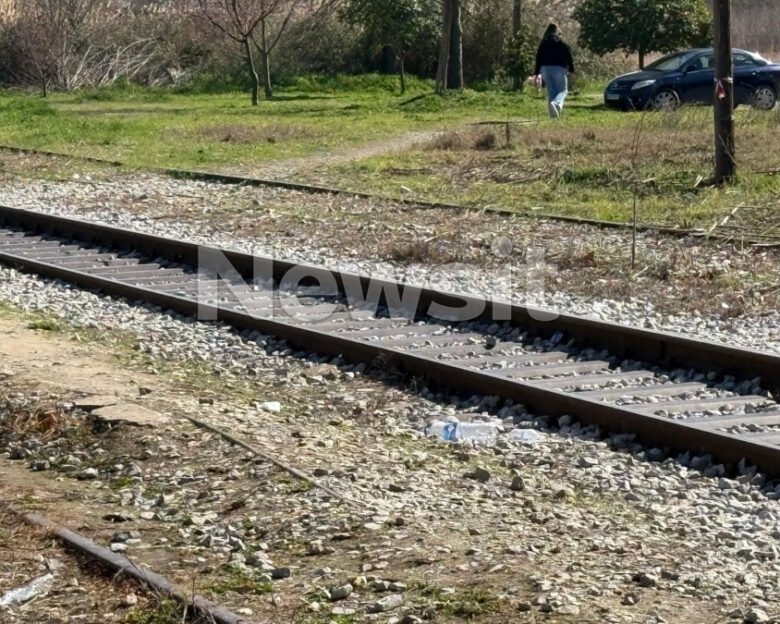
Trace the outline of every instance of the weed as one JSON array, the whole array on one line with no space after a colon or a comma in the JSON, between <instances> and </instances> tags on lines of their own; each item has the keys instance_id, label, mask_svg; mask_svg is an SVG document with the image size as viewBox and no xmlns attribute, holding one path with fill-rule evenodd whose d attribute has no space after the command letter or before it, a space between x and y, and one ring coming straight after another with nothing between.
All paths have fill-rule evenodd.
<instances>
[{"instance_id":1,"label":"weed","mask_svg":"<svg viewBox=\"0 0 780 624\"><path fill-rule=\"evenodd\" d=\"M28 322L26 327L29 329L34 330L57 332L61 331L62 327L56 320L52 319L42 318L43 319L38 319Z\"/></svg>"},{"instance_id":2,"label":"weed","mask_svg":"<svg viewBox=\"0 0 780 624\"><path fill-rule=\"evenodd\" d=\"M446 264L458 261L458 256L439 241L427 240L417 240L411 241L393 242L384 254L395 262L404 263Z\"/></svg>"},{"instance_id":3,"label":"weed","mask_svg":"<svg viewBox=\"0 0 780 624\"><path fill-rule=\"evenodd\" d=\"M474 617L497 612L500 606L497 597L487 589L483 588L470 588L459 594L454 596L446 602L443 608L443 612L449 615L470 619Z\"/></svg>"},{"instance_id":4,"label":"weed","mask_svg":"<svg viewBox=\"0 0 780 624\"><path fill-rule=\"evenodd\" d=\"M273 592L272 584L266 582L263 583L254 578L237 568L227 568L224 576L218 580L212 582L206 586L208 590L218 595L232 592L243 594L261 595Z\"/></svg>"},{"instance_id":5,"label":"weed","mask_svg":"<svg viewBox=\"0 0 780 624\"><path fill-rule=\"evenodd\" d=\"M119 490L129 487L135 483L132 477L126 475L122 475L112 481L110 485L112 489Z\"/></svg>"},{"instance_id":6,"label":"weed","mask_svg":"<svg viewBox=\"0 0 780 624\"><path fill-rule=\"evenodd\" d=\"M273 144L282 141L308 140L316 137L316 132L311 128L286 124L274 124L260 128L235 124L221 124L203 128L199 130L200 135L208 141L228 143L237 145L254 144L265 142Z\"/></svg>"},{"instance_id":7,"label":"weed","mask_svg":"<svg viewBox=\"0 0 780 624\"><path fill-rule=\"evenodd\" d=\"M163 600L153 605L147 605L143 607L136 607L131 610L127 616L126 622L129 624L181 624L183 618L184 608L178 603L172 600Z\"/></svg>"},{"instance_id":8,"label":"weed","mask_svg":"<svg viewBox=\"0 0 780 624\"><path fill-rule=\"evenodd\" d=\"M293 624L356 624L357 621L353 615L341 615L319 614L307 614L301 619L295 619Z\"/></svg>"},{"instance_id":9,"label":"weed","mask_svg":"<svg viewBox=\"0 0 780 624\"><path fill-rule=\"evenodd\" d=\"M498 138L495 133L491 131L487 131L480 135L475 141L474 148L478 150L484 151L497 149L499 144Z\"/></svg>"},{"instance_id":10,"label":"weed","mask_svg":"<svg viewBox=\"0 0 780 624\"><path fill-rule=\"evenodd\" d=\"M463 136L457 132L447 132L439 135L427 146L427 149L448 151L453 150L461 150L464 146Z\"/></svg>"}]
</instances>

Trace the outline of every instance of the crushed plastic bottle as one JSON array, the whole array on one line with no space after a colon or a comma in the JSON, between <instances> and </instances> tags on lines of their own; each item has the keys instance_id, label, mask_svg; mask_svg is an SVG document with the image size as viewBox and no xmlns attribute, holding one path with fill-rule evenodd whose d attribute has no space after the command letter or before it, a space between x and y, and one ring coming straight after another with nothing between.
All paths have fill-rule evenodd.
<instances>
[{"instance_id":1,"label":"crushed plastic bottle","mask_svg":"<svg viewBox=\"0 0 780 624\"><path fill-rule=\"evenodd\" d=\"M447 441L456 441L456 431L458 422L453 422L435 421L426 428L425 432L427 436L435 437Z\"/></svg>"},{"instance_id":2,"label":"crushed plastic bottle","mask_svg":"<svg viewBox=\"0 0 780 624\"><path fill-rule=\"evenodd\" d=\"M470 442L474 444L492 444L496 442L498 435L498 429L497 425L489 423L473 422L452 422L434 421L426 430L426 435L436 437L443 440L451 442Z\"/></svg>"},{"instance_id":3,"label":"crushed plastic bottle","mask_svg":"<svg viewBox=\"0 0 780 624\"><path fill-rule=\"evenodd\" d=\"M509 434L509 438L511 442L523 444L532 446L539 442L540 438L540 435L538 431L531 429L514 429Z\"/></svg>"},{"instance_id":4,"label":"crushed plastic bottle","mask_svg":"<svg viewBox=\"0 0 780 624\"><path fill-rule=\"evenodd\" d=\"M0 606L6 606L19 603L24 603L35 597L46 593L51 589L54 584L54 576L50 573L38 578L26 585L17 589L6 592L0 599Z\"/></svg>"}]
</instances>

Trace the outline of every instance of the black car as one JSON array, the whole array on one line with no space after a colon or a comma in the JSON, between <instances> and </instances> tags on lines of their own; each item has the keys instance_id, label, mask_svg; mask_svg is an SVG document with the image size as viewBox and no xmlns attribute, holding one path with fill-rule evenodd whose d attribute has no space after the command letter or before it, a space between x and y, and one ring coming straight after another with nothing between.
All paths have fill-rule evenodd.
<instances>
[{"instance_id":1,"label":"black car","mask_svg":"<svg viewBox=\"0 0 780 624\"><path fill-rule=\"evenodd\" d=\"M667 55L649 65L643 70L619 76L610 82L606 89L604 97L607 106L627 110L642 110L648 108L659 110L673 110L683 104L712 104L715 96L714 71L714 53L712 49L693 49ZM733 49L735 99L735 105L748 104L762 110L770 110L775 107L780 89L780 64L773 64L755 53Z\"/></svg>"}]
</instances>

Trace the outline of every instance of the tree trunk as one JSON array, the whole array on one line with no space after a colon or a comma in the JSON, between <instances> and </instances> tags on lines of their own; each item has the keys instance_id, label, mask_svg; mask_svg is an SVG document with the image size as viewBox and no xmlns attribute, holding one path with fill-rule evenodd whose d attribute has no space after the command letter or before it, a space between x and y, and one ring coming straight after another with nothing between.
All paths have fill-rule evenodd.
<instances>
[{"instance_id":1,"label":"tree trunk","mask_svg":"<svg viewBox=\"0 0 780 624\"><path fill-rule=\"evenodd\" d=\"M273 94L271 82L270 55L270 50L268 50L266 35L266 24L265 20L261 20L261 41L262 45L261 50L261 59L264 94L267 100L272 98Z\"/></svg>"},{"instance_id":2,"label":"tree trunk","mask_svg":"<svg viewBox=\"0 0 780 624\"><path fill-rule=\"evenodd\" d=\"M405 52L398 57L399 75L401 92L402 96L406 91L405 60Z\"/></svg>"},{"instance_id":3,"label":"tree trunk","mask_svg":"<svg viewBox=\"0 0 780 624\"><path fill-rule=\"evenodd\" d=\"M438 94L443 94L446 88L450 47L450 42L452 31L452 0L443 0L444 9L443 14L442 36L441 40L436 79L436 85L435 89Z\"/></svg>"},{"instance_id":4,"label":"tree trunk","mask_svg":"<svg viewBox=\"0 0 780 624\"><path fill-rule=\"evenodd\" d=\"M451 89L461 89L464 87L463 64L463 40L461 0L451 0L452 6L451 34L450 41L447 86Z\"/></svg>"},{"instance_id":5,"label":"tree trunk","mask_svg":"<svg viewBox=\"0 0 780 624\"><path fill-rule=\"evenodd\" d=\"M256 70L248 36L243 41L248 69L250 73L250 77L252 82L252 92L251 97L253 106L257 106L259 98L259 77Z\"/></svg>"},{"instance_id":6,"label":"tree trunk","mask_svg":"<svg viewBox=\"0 0 780 624\"><path fill-rule=\"evenodd\" d=\"M639 56L639 69L642 70L644 69L645 58L645 54L644 49L640 48L638 52Z\"/></svg>"},{"instance_id":7,"label":"tree trunk","mask_svg":"<svg viewBox=\"0 0 780 624\"><path fill-rule=\"evenodd\" d=\"M396 69L396 55L392 46L390 45L385 45L382 49L382 55L380 67L380 73L388 75L395 73Z\"/></svg>"},{"instance_id":8,"label":"tree trunk","mask_svg":"<svg viewBox=\"0 0 780 624\"><path fill-rule=\"evenodd\" d=\"M261 52L261 58L263 79L264 93L266 99L270 99L273 97L273 93L271 81L270 54L266 52Z\"/></svg>"},{"instance_id":9,"label":"tree trunk","mask_svg":"<svg viewBox=\"0 0 780 624\"><path fill-rule=\"evenodd\" d=\"M47 98L48 94L48 81L46 75L42 72L40 77L41 81L42 98Z\"/></svg>"},{"instance_id":10,"label":"tree trunk","mask_svg":"<svg viewBox=\"0 0 780 624\"><path fill-rule=\"evenodd\" d=\"M513 38L515 46L519 44L519 36L522 23L522 0L514 0L513 9ZM513 90L518 91L522 89L523 85L523 77L517 73L513 77Z\"/></svg>"}]
</instances>

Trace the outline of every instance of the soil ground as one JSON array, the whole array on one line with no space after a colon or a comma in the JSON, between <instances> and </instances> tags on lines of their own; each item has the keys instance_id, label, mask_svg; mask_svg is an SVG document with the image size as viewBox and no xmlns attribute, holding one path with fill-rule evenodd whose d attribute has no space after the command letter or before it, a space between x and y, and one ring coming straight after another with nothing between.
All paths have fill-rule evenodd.
<instances>
[{"instance_id":1,"label":"soil ground","mask_svg":"<svg viewBox=\"0 0 780 624\"><path fill-rule=\"evenodd\" d=\"M494 559L491 573L477 572L468 549L492 548L501 553L515 537L493 533L490 516L471 515L466 532L432 516L375 516L384 512L349 509L322 497L288 475L178 418L150 428L117 423L109 427L62 407L86 395L112 395L129 407L137 403L170 416L177 409L212 408L213 395L125 365L122 358L100 346L77 341L66 333L35 330L25 318L9 314L0 319L3 355L0 385L5 396L3 443L7 449L27 439L43 445L42 457L54 450L79 456L99 467L101 479L82 481L60 468L32 471L22 462L0 458L0 494L5 510L36 511L81 532L99 543L108 544L117 531L138 530L142 542L130 548L131 559L148 565L182 585L242 611L250 622L346 623L376 620L376 616L360 615L317 600L317 586L338 585L350 569L354 586L376 576L405 582L404 602L408 613L436 613L436 622L538 622L540 613L518 611L517 599L531 600L536 591L534 581L560 564L537 559L528 568L515 556L511 566ZM48 561L58 559L65 567L55 571L56 586L48 595L12 611L11 622L116 622L166 624L179 621L179 613L159 597L145 595L142 589L100 574L6 511L0 515L0 552L6 551L0 571L0 592L24 584L44 573ZM370 447L350 446L333 433L345 426L312 425L305 437L317 443L300 445L295 421L269 416L275 427L272 439L257 424L243 431L255 431L254 442L310 471L329 456L328 468L336 472L357 459L351 454L368 452L377 466L394 459L402 447L406 458L427 451L443 479L458 479L464 463L457 456L392 436L372 440ZM255 536L245 538L294 571L292 578L268 583L249 579L228 564L223 553L194 545L185 535L200 514L212 510ZM657 611L681 624L718 622L724 608L714 603L659 590L648 591L642 613ZM614 597L584 605L578 615L546 614L542 621L554 623L602 621L599 609L608 606L613 621L622 608L628 610L623 621L638 621L632 607L620 607ZM125 504L128 496L150 496L150 490L159 492L162 508L153 516L139 515ZM342 536L317 557L307 552L314 534L330 531ZM376 393L397 405L402 397L367 381L348 391ZM120 465L132 462L143 465L143 487L124 476ZM247 398L221 395L216 413L231 412ZM285 533L285 523L315 529L298 535ZM334 439L338 455L316 440ZM317 386L305 392L309 401L317 401ZM396 621L388 613L378 621ZM364 520L373 516L378 524Z\"/></svg>"}]
</instances>

